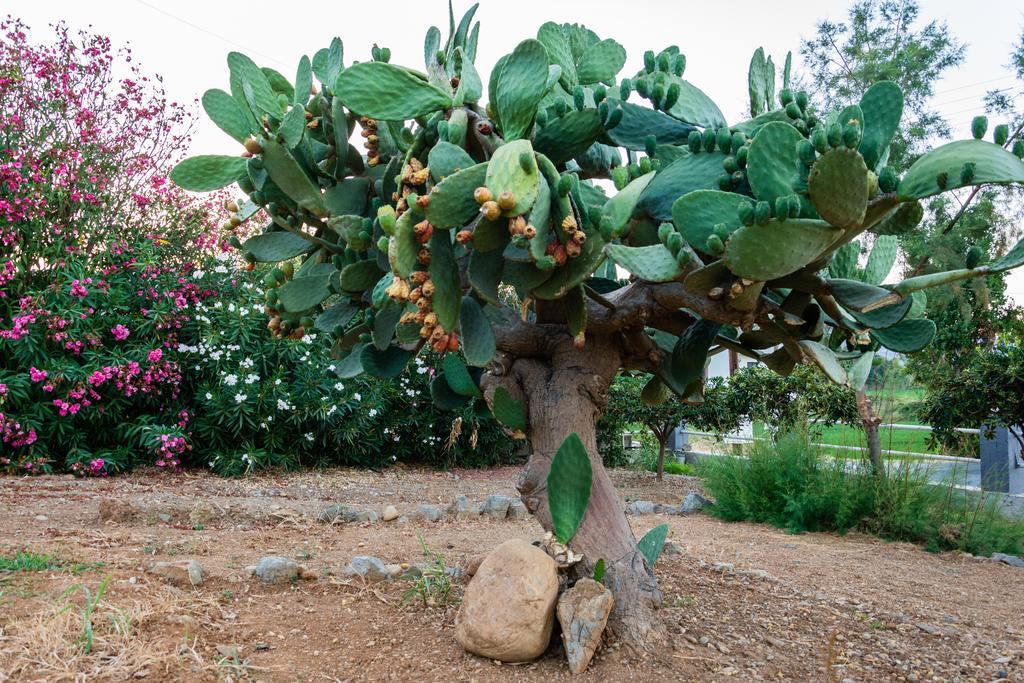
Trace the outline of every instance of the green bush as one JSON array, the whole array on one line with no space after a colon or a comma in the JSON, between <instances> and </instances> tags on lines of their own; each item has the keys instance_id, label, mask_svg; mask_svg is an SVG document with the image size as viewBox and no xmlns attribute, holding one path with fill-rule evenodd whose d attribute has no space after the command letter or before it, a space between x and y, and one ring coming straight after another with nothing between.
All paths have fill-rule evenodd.
<instances>
[{"instance_id":1,"label":"green bush","mask_svg":"<svg viewBox=\"0 0 1024 683\"><path fill-rule=\"evenodd\" d=\"M808 431L796 429L781 435L777 442L758 441L747 458L721 457L702 459L697 472L716 501L710 512L725 520L764 522L797 533L808 531L834 531L842 534L854 528L888 539L919 543L929 550L958 550L983 555L999 552L1018 554L1024 551L1024 523L1003 517L992 500L965 493L951 486L929 484L926 473L904 467L886 477L871 476L866 469L850 470L845 460L828 457L812 445Z\"/></svg>"}]
</instances>

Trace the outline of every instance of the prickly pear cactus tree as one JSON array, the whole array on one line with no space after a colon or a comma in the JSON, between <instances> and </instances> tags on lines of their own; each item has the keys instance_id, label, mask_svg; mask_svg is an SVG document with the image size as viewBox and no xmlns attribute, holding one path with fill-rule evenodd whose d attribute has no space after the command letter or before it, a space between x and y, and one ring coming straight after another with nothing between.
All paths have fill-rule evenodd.
<instances>
[{"instance_id":1,"label":"prickly pear cactus tree","mask_svg":"<svg viewBox=\"0 0 1024 683\"><path fill-rule=\"evenodd\" d=\"M314 328L333 337L337 374L395 376L419 353L437 362L432 398L443 408L472 402L493 414L516 438L529 438L534 452L517 485L539 523L571 546L583 574L600 565L602 580L616 593L611 628L628 643L643 644L657 638L658 587L650 566L657 549L639 547L596 449L595 427L613 377L623 368L650 373L650 394L700 401L706 357L719 348L733 349L785 374L801 363L814 363L836 382L861 387L877 347L908 353L927 345L936 330L922 315L923 288L1007 270L1024 263L1024 243L994 263L882 285L896 251L888 237L912 227L922 217L921 199L969 185L1024 182L1024 166L1005 135L946 144L923 156L901 179L886 164L889 142L900 123L903 99L898 86L880 81L843 111L817 111L805 93L791 91L787 57L776 96L776 68L760 49L753 54L748 81L752 118L730 124L718 107L685 76L686 58L674 47L645 53L643 71L624 77L625 49L580 25L547 23L482 75L475 62L480 24L473 24L474 6L448 33L428 29L422 68L392 65L388 48L373 47L370 60L345 62L341 40L299 61L293 80L238 53L228 55L229 89L207 91L201 101L212 120L239 144L237 154L187 158L171 176L184 189L207 191L235 184L246 194L228 226L269 215L262 233L236 245L251 262L278 263L266 278L269 327L282 335ZM862 267L853 242L866 233L876 235L871 259Z\"/></svg>"}]
</instances>

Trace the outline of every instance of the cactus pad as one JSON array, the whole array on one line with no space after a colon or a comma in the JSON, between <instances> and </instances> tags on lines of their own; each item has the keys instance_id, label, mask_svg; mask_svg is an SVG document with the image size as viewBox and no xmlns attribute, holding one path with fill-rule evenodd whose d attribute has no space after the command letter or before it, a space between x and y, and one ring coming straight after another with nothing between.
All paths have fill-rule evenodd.
<instances>
[{"instance_id":1,"label":"cactus pad","mask_svg":"<svg viewBox=\"0 0 1024 683\"><path fill-rule=\"evenodd\" d=\"M531 144L526 140L518 140L504 144L498 148L488 163L485 184L497 198L504 192L510 192L516 200L513 208L503 211L503 215L512 216L523 214L529 211L538 195L539 172ZM522 166L522 158L527 161L526 169Z\"/></svg>"},{"instance_id":2,"label":"cactus pad","mask_svg":"<svg viewBox=\"0 0 1024 683\"><path fill-rule=\"evenodd\" d=\"M730 271L738 276L756 281L766 281L776 279L794 272L815 260L843 235L843 231L822 221L803 219L792 219L784 220L772 219L766 224L741 227L732 234L726 246L724 260Z\"/></svg>"},{"instance_id":3,"label":"cactus pad","mask_svg":"<svg viewBox=\"0 0 1024 683\"><path fill-rule=\"evenodd\" d=\"M896 261L898 253L898 240L895 236L879 235L875 239L864 270L864 281L871 284L877 285L882 283L891 271Z\"/></svg>"},{"instance_id":4,"label":"cactus pad","mask_svg":"<svg viewBox=\"0 0 1024 683\"><path fill-rule=\"evenodd\" d=\"M925 318L908 318L896 325L885 329L877 329L872 331L871 336L883 346L888 349L900 353L909 353L920 350L930 343L936 332L936 325L932 320Z\"/></svg>"},{"instance_id":5,"label":"cactus pad","mask_svg":"<svg viewBox=\"0 0 1024 683\"><path fill-rule=\"evenodd\" d=\"M718 187L718 178L722 172L722 165L725 155L719 152L686 154L660 170L641 196L639 208L653 218L664 221L672 219L672 206L676 199L692 191L702 189L713 189Z\"/></svg>"},{"instance_id":6,"label":"cactus pad","mask_svg":"<svg viewBox=\"0 0 1024 683\"><path fill-rule=\"evenodd\" d=\"M845 148L836 148L826 153L816 161L811 169L808 181L810 199L815 209L822 218L835 226L844 228L859 225L864 219L868 196L867 178L868 172L864 160L858 152ZM754 141L755 146L760 135Z\"/></svg>"},{"instance_id":7,"label":"cactus pad","mask_svg":"<svg viewBox=\"0 0 1024 683\"><path fill-rule=\"evenodd\" d=\"M612 260L632 274L644 280L652 282L667 282L677 279L683 272L676 259L669 250L660 244L642 247L632 247L616 244L610 244L605 247L605 251Z\"/></svg>"},{"instance_id":8,"label":"cactus pad","mask_svg":"<svg viewBox=\"0 0 1024 683\"><path fill-rule=\"evenodd\" d=\"M968 184L977 185L991 183L1024 183L1024 162L1005 149L994 144L979 140L960 140L945 144L923 155L911 167L900 182L897 193L900 200L920 199ZM975 164L973 178L966 184L961 177L961 168L967 161ZM937 179L945 173L945 188L941 188Z\"/></svg>"},{"instance_id":9,"label":"cactus pad","mask_svg":"<svg viewBox=\"0 0 1024 683\"><path fill-rule=\"evenodd\" d=\"M430 200L426 212L426 217L435 228L449 229L466 225L476 216L479 210L479 205L474 198L474 190L485 184L489 163L480 163L452 174L435 186L429 195Z\"/></svg>"},{"instance_id":10,"label":"cactus pad","mask_svg":"<svg viewBox=\"0 0 1024 683\"><path fill-rule=\"evenodd\" d=\"M773 201L778 197L792 194L800 179L801 162L799 158L797 148L799 143L803 138L793 126L785 123L769 123L760 128L750 146L747 165L748 179L751 189L758 200Z\"/></svg>"},{"instance_id":11,"label":"cactus pad","mask_svg":"<svg viewBox=\"0 0 1024 683\"><path fill-rule=\"evenodd\" d=\"M903 91L892 81L880 81L869 87L862 96L860 105L863 115L863 133L859 149L868 168L874 170L878 169L879 163L883 158L899 125L904 105Z\"/></svg>"},{"instance_id":12,"label":"cactus pad","mask_svg":"<svg viewBox=\"0 0 1024 683\"><path fill-rule=\"evenodd\" d=\"M206 192L220 189L237 181L246 176L246 158L220 155L202 155L188 158L176 165L169 176L173 182L184 189L197 192Z\"/></svg>"},{"instance_id":13,"label":"cactus pad","mask_svg":"<svg viewBox=\"0 0 1024 683\"><path fill-rule=\"evenodd\" d=\"M274 263L289 260L313 250L314 246L310 241L299 235L289 232L279 231L257 235L247 240L242 246L242 251L251 254L255 261L259 262Z\"/></svg>"},{"instance_id":14,"label":"cactus pad","mask_svg":"<svg viewBox=\"0 0 1024 683\"><path fill-rule=\"evenodd\" d=\"M677 228L690 244L696 248L702 249L709 236L713 234L715 225L725 224L730 233L740 225L738 216L741 206L753 206L753 201L741 194L711 190L696 190L682 196L673 203L672 218Z\"/></svg>"}]
</instances>

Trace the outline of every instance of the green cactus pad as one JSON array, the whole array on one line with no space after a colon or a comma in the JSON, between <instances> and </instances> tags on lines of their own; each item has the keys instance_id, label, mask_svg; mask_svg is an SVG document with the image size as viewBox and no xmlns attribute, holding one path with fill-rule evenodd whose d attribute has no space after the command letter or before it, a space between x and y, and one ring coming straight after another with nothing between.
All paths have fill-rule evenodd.
<instances>
[{"instance_id":1,"label":"green cactus pad","mask_svg":"<svg viewBox=\"0 0 1024 683\"><path fill-rule=\"evenodd\" d=\"M874 285L881 284L891 271L898 254L898 240L895 236L879 235L875 239L864 270L864 281Z\"/></svg>"},{"instance_id":2,"label":"green cactus pad","mask_svg":"<svg viewBox=\"0 0 1024 683\"><path fill-rule=\"evenodd\" d=\"M202 97L202 106L209 117L219 128L240 143L244 142L247 138L255 132L250 124L252 120L242 108L236 99L222 90L216 89L211 89L206 91Z\"/></svg>"},{"instance_id":3,"label":"green cactus pad","mask_svg":"<svg viewBox=\"0 0 1024 683\"><path fill-rule=\"evenodd\" d=\"M615 77L622 68L626 60L626 51L622 46L612 39L605 39L591 46L584 52L576 66L576 71L579 82L583 84L606 83L610 84L614 82Z\"/></svg>"},{"instance_id":4,"label":"green cactus pad","mask_svg":"<svg viewBox=\"0 0 1024 683\"><path fill-rule=\"evenodd\" d=\"M414 211L407 211L398 219L395 230L395 235L389 240L388 257L392 271L400 277L407 278L418 265L417 257L420 246L415 237L413 229L416 222L423 218Z\"/></svg>"},{"instance_id":5,"label":"green cactus pad","mask_svg":"<svg viewBox=\"0 0 1024 683\"><path fill-rule=\"evenodd\" d=\"M799 343L803 351L814 363L818 365L828 378L838 385L848 385L849 381L846 372L841 365L833 352L828 348L816 342L808 340L801 340Z\"/></svg>"},{"instance_id":6,"label":"green cactus pad","mask_svg":"<svg viewBox=\"0 0 1024 683\"><path fill-rule=\"evenodd\" d=\"M645 141L648 136L654 136L659 145L678 145L686 143L690 132L695 130L692 125L680 121L659 111L628 102L621 102L619 106L623 114L618 124L605 133L608 139L616 145L635 151L645 150Z\"/></svg>"},{"instance_id":7,"label":"green cactus pad","mask_svg":"<svg viewBox=\"0 0 1024 683\"><path fill-rule=\"evenodd\" d=\"M501 305L498 287L504 276L504 269L511 264L506 263L500 250L482 252L474 250L471 254L468 271L469 282L474 292L487 302L496 306Z\"/></svg>"},{"instance_id":8,"label":"green cactus pad","mask_svg":"<svg viewBox=\"0 0 1024 683\"><path fill-rule=\"evenodd\" d=\"M834 226L845 228L859 225L864 219L868 198L867 176L868 172L864 160L858 152L845 148L835 148L820 157L814 164L809 175L808 182L810 199L815 209L822 218ZM755 147L760 136L753 141Z\"/></svg>"},{"instance_id":9,"label":"green cactus pad","mask_svg":"<svg viewBox=\"0 0 1024 683\"><path fill-rule=\"evenodd\" d=\"M717 260L693 271L687 275L684 281L684 287L689 292L697 294L707 294L713 287L727 285L731 281L732 275L722 260Z\"/></svg>"},{"instance_id":10,"label":"green cactus pad","mask_svg":"<svg viewBox=\"0 0 1024 683\"><path fill-rule=\"evenodd\" d=\"M349 109L363 116L386 121L402 121L426 115L452 106L451 96L440 89L406 70L387 63L370 61L355 64L344 70L338 78L335 87L335 94Z\"/></svg>"},{"instance_id":11,"label":"green cactus pad","mask_svg":"<svg viewBox=\"0 0 1024 683\"><path fill-rule=\"evenodd\" d=\"M561 25L551 22L547 22L538 29L537 38L544 46L547 51L550 63L558 65L561 69L560 81L567 91L571 91L579 82L576 70L574 57L567 41L566 35Z\"/></svg>"},{"instance_id":12,"label":"green cactus pad","mask_svg":"<svg viewBox=\"0 0 1024 683\"><path fill-rule=\"evenodd\" d=\"M678 396L685 399L689 396L691 384L703 377L708 351L722 325L703 319L699 319L688 327L679 337L670 355L666 356L659 367L659 378Z\"/></svg>"},{"instance_id":13,"label":"green cactus pad","mask_svg":"<svg viewBox=\"0 0 1024 683\"><path fill-rule=\"evenodd\" d=\"M315 329L328 333L333 333L339 328L349 323L359 310L358 307L346 301L342 301L329 307L315 319Z\"/></svg>"},{"instance_id":14,"label":"green cactus pad","mask_svg":"<svg viewBox=\"0 0 1024 683\"><path fill-rule=\"evenodd\" d=\"M569 434L560 446L552 460L546 483L548 505L556 537L559 543L568 544L575 534L585 514L590 499L593 473L591 463L586 448L577 434L574 432Z\"/></svg>"},{"instance_id":15,"label":"green cactus pad","mask_svg":"<svg viewBox=\"0 0 1024 683\"><path fill-rule=\"evenodd\" d=\"M300 143L304 133L306 124L304 108L295 106L290 109L284 116L278 129L278 133L281 137L283 143L286 148L294 148Z\"/></svg>"},{"instance_id":16,"label":"green cactus pad","mask_svg":"<svg viewBox=\"0 0 1024 683\"><path fill-rule=\"evenodd\" d=\"M452 390L461 395L476 398L482 398L482 393L470 374L466 365L458 355L451 353L447 353L442 360L442 368L446 379Z\"/></svg>"},{"instance_id":17,"label":"green cactus pad","mask_svg":"<svg viewBox=\"0 0 1024 683\"><path fill-rule=\"evenodd\" d=\"M1022 239L1008 252L989 266L992 271L1000 272L1017 268L1024 265L1024 239Z\"/></svg>"},{"instance_id":18,"label":"green cactus pad","mask_svg":"<svg viewBox=\"0 0 1024 683\"><path fill-rule=\"evenodd\" d=\"M458 324L461 301L461 286L458 266L455 260L451 233L435 230L430 239L431 260L428 269L435 291L432 301L433 309L437 316L438 322L446 331L453 331Z\"/></svg>"},{"instance_id":19,"label":"green cactus pad","mask_svg":"<svg viewBox=\"0 0 1024 683\"><path fill-rule=\"evenodd\" d=\"M899 126L904 104L904 96L899 86L890 81L880 81L869 87L862 96L860 105L863 115L863 132L859 151L869 169L876 170L890 144L893 137Z\"/></svg>"},{"instance_id":20,"label":"green cactus pad","mask_svg":"<svg viewBox=\"0 0 1024 683\"><path fill-rule=\"evenodd\" d=\"M719 128L727 125L725 118L718 106L701 90L688 81L675 76L666 76L666 87L677 84L680 90L680 94L677 100L666 113L678 120L704 128Z\"/></svg>"},{"instance_id":21,"label":"green cactus pad","mask_svg":"<svg viewBox=\"0 0 1024 683\"><path fill-rule=\"evenodd\" d=\"M886 216L871 228L871 231L877 235L902 235L917 226L923 218L924 210L919 201L902 202L895 211Z\"/></svg>"},{"instance_id":22,"label":"green cactus pad","mask_svg":"<svg viewBox=\"0 0 1024 683\"><path fill-rule=\"evenodd\" d=\"M367 195L370 179L354 177L343 180L324 192L323 199L326 208L332 216L351 215L363 216L367 205Z\"/></svg>"},{"instance_id":23,"label":"green cactus pad","mask_svg":"<svg viewBox=\"0 0 1024 683\"><path fill-rule=\"evenodd\" d=\"M760 128L750 146L747 164L748 182L757 200L773 201L778 197L792 194L799 182L802 165L798 155L797 146L803 138L795 128L786 123L769 123Z\"/></svg>"},{"instance_id":24,"label":"green cactus pad","mask_svg":"<svg viewBox=\"0 0 1024 683\"><path fill-rule=\"evenodd\" d=\"M697 190L683 195L673 203L672 212L673 223L690 244L700 250L707 240L714 233L714 225L725 224L729 230L729 234L739 226L739 212L742 206L753 206L753 201L743 195L715 190Z\"/></svg>"},{"instance_id":25,"label":"green cactus pad","mask_svg":"<svg viewBox=\"0 0 1024 683\"><path fill-rule=\"evenodd\" d=\"M282 115L282 108L272 87L264 72L248 57L241 53L231 52L228 56L227 60L233 81L237 79L244 99L256 120L261 120L265 113L278 118Z\"/></svg>"},{"instance_id":26,"label":"green cactus pad","mask_svg":"<svg viewBox=\"0 0 1024 683\"><path fill-rule=\"evenodd\" d=\"M803 219L793 219L783 220L773 219L766 224L741 227L732 234L726 246L724 260L730 271L738 276L757 281L773 280L794 272L815 260L843 235L843 230L822 221Z\"/></svg>"},{"instance_id":27,"label":"green cactus pad","mask_svg":"<svg viewBox=\"0 0 1024 683\"><path fill-rule=\"evenodd\" d=\"M672 204L680 197L695 190L706 189L717 189L725 155L719 152L703 153L696 154L686 154L660 170L641 196L638 207L654 219L663 221L672 220Z\"/></svg>"},{"instance_id":28,"label":"green cactus pad","mask_svg":"<svg viewBox=\"0 0 1024 683\"><path fill-rule=\"evenodd\" d=\"M684 273L669 250L660 244L642 247L632 247L616 244L610 244L605 247L606 253L614 262L639 278L652 282L668 282L676 279Z\"/></svg>"},{"instance_id":29,"label":"green cactus pad","mask_svg":"<svg viewBox=\"0 0 1024 683\"><path fill-rule=\"evenodd\" d=\"M563 297L573 288L581 284L598 268L605 258L604 247L605 243L597 232L589 235L587 240L582 247L580 255L574 259L569 259L565 265L552 271L545 271L551 276L545 278L542 282L532 287L532 292L535 297L542 299L558 299Z\"/></svg>"},{"instance_id":30,"label":"green cactus pad","mask_svg":"<svg viewBox=\"0 0 1024 683\"><path fill-rule=\"evenodd\" d=\"M838 303L851 311L868 312L895 304L900 302L902 297L888 289L857 280L836 278L829 280L831 293Z\"/></svg>"},{"instance_id":31,"label":"green cactus pad","mask_svg":"<svg viewBox=\"0 0 1024 683\"><path fill-rule=\"evenodd\" d=\"M412 352L396 346L390 346L383 350L378 349L372 345L365 345L360 352L360 361L363 368L366 372L376 377L387 378L397 377L405 368L412 356Z\"/></svg>"},{"instance_id":32,"label":"green cactus pad","mask_svg":"<svg viewBox=\"0 0 1024 683\"><path fill-rule=\"evenodd\" d=\"M529 253L534 261L545 256L550 234L551 198L552 194L547 180L542 175L538 182L538 195L528 217L528 223L536 229L536 235L529 242Z\"/></svg>"},{"instance_id":33,"label":"green cactus pad","mask_svg":"<svg viewBox=\"0 0 1024 683\"><path fill-rule=\"evenodd\" d=\"M219 189L238 181L247 175L247 159L241 157L221 155L202 155L187 158L176 165L170 174L170 179L177 185L183 189L196 192L206 192Z\"/></svg>"},{"instance_id":34,"label":"green cactus pad","mask_svg":"<svg viewBox=\"0 0 1024 683\"><path fill-rule=\"evenodd\" d=\"M440 182L445 178L461 170L467 169L477 164L463 148L449 142L438 141L430 151L427 162L431 175L435 182Z\"/></svg>"},{"instance_id":35,"label":"green cactus pad","mask_svg":"<svg viewBox=\"0 0 1024 683\"><path fill-rule=\"evenodd\" d=\"M331 295L329 284L331 277L330 273L316 276L302 277L297 277L287 282L278 289L279 303L287 312L301 312L312 308L320 304Z\"/></svg>"},{"instance_id":36,"label":"green cactus pad","mask_svg":"<svg viewBox=\"0 0 1024 683\"><path fill-rule=\"evenodd\" d=\"M602 223L607 223L615 234L620 234L630 219L643 193L655 176L655 172L650 172L635 179L606 202L602 210Z\"/></svg>"},{"instance_id":37,"label":"green cactus pad","mask_svg":"<svg viewBox=\"0 0 1024 683\"><path fill-rule=\"evenodd\" d=\"M598 138L602 130L600 118L596 109L587 108L579 111L571 111L546 125L535 133L533 144L535 149L549 157L554 164L562 164L571 159L584 153Z\"/></svg>"},{"instance_id":38,"label":"green cactus pad","mask_svg":"<svg viewBox=\"0 0 1024 683\"><path fill-rule=\"evenodd\" d=\"M319 216L325 215L326 211L320 189L312 181L292 155L283 146L272 140L266 140L263 144L263 161L268 174L278 187L301 207Z\"/></svg>"},{"instance_id":39,"label":"green cactus pad","mask_svg":"<svg viewBox=\"0 0 1024 683\"><path fill-rule=\"evenodd\" d=\"M402 306L397 304L390 304L377 312L373 319L373 325L371 333L371 340L373 344L378 350L382 350L386 349L394 338L398 323L404 311Z\"/></svg>"},{"instance_id":40,"label":"green cactus pad","mask_svg":"<svg viewBox=\"0 0 1024 683\"><path fill-rule=\"evenodd\" d=\"M462 334L462 349L467 363L479 367L485 367L493 357L496 352L496 340L490 323L477 301L469 296L464 296L461 303L460 316L460 327Z\"/></svg>"},{"instance_id":41,"label":"green cactus pad","mask_svg":"<svg viewBox=\"0 0 1024 683\"><path fill-rule=\"evenodd\" d=\"M524 137L532 124L537 107L547 89L548 65L548 55L544 46L537 40L530 39L520 42L512 53L492 72L491 80L495 87L489 88L491 104L499 120L504 138L509 141Z\"/></svg>"},{"instance_id":42,"label":"green cactus pad","mask_svg":"<svg viewBox=\"0 0 1024 683\"><path fill-rule=\"evenodd\" d=\"M937 181L939 175L945 173L947 180L945 190L964 186L961 176L961 168L965 162L975 162L975 173L969 184L976 185L991 183L1003 184L1010 183L1024 183L1024 163L1010 152L997 145L980 140L959 140L941 146L927 153L916 161L906 173L899 185L897 195L901 200L920 199L938 194L943 191Z\"/></svg>"},{"instance_id":43,"label":"green cactus pad","mask_svg":"<svg viewBox=\"0 0 1024 683\"><path fill-rule=\"evenodd\" d=\"M485 185L489 164L485 162L470 167L449 175L441 182L437 184L429 194L429 203L426 210L426 217L435 228L445 230L463 226L470 222L479 212L479 206L474 198L474 190L478 187Z\"/></svg>"},{"instance_id":44,"label":"green cactus pad","mask_svg":"<svg viewBox=\"0 0 1024 683\"><path fill-rule=\"evenodd\" d=\"M522 402L514 399L504 387L498 386L494 392L492 398L492 412L496 420L509 429L520 432L525 431L527 424Z\"/></svg>"},{"instance_id":45,"label":"green cactus pad","mask_svg":"<svg viewBox=\"0 0 1024 683\"><path fill-rule=\"evenodd\" d=\"M473 251L478 252L486 252L496 250L504 250L509 241L509 236L507 220L502 218L490 222L482 217L473 230Z\"/></svg>"},{"instance_id":46,"label":"green cactus pad","mask_svg":"<svg viewBox=\"0 0 1024 683\"><path fill-rule=\"evenodd\" d=\"M242 251L251 254L256 262L278 263L312 251L315 247L310 241L294 233L281 231L261 234L248 239L242 246Z\"/></svg>"},{"instance_id":47,"label":"green cactus pad","mask_svg":"<svg viewBox=\"0 0 1024 683\"><path fill-rule=\"evenodd\" d=\"M910 353L920 350L930 343L936 332L936 325L932 320L925 318L908 318L896 325L885 329L876 329L871 332L871 336L883 346L892 351L899 353Z\"/></svg>"},{"instance_id":48,"label":"green cactus pad","mask_svg":"<svg viewBox=\"0 0 1024 683\"><path fill-rule=\"evenodd\" d=\"M649 530L638 542L637 547L646 559L648 568L653 569L663 550L669 529L667 524L663 523Z\"/></svg>"},{"instance_id":49,"label":"green cactus pad","mask_svg":"<svg viewBox=\"0 0 1024 683\"><path fill-rule=\"evenodd\" d=\"M874 352L867 352L859 357L850 367L847 371L848 381L849 386L856 391L862 391L866 383L873 365Z\"/></svg>"},{"instance_id":50,"label":"green cactus pad","mask_svg":"<svg viewBox=\"0 0 1024 683\"><path fill-rule=\"evenodd\" d=\"M431 382L429 388L431 397L436 407L441 410L455 410L465 405L470 401L471 397L457 393L452 387L447 378L445 372L439 372Z\"/></svg>"},{"instance_id":51,"label":"green cactus pad","mask_svg":"<svg viewBox=\"0 0 1024 683\"><path fill-rule=\"evenodd\" d=\"M340 277L340 286L343 291L353 293L360 293L372 287L375 282L382 276L375 260L363 260L351 264L342 269ZM302 280L307 278L297 278L291 282Z\"/></svg>"},{"instance_id":52,"label":"green cactus pad","mask_svg":"<svg viewBox=\"0 0 1024 683\"><path fill-rule=\"evenodd\" d=\"M310 60L307 56L303 55L300 60L296 70L296 77L292 100L293 104L300 107L304 107L309 100L312 89L312 80L313 74Z\"/></svg>"},{"instance_id":53,"label":"green cactus pad","mask_svg":"<svg viewBox=\"0 0 1024 683\"><path fill-rule=\"evenodd\" d=\"M531 143L527 140L516 140L505 144L496 150L487 165L485 184L496 198L506 191L512 193L515 199L515 206L510 210L504 211L502 215L513 216L528 213L539 193L539 172ZM524 169L521 163L521 155L525 155L529 165Z\"/></svg>"}]
</instances>

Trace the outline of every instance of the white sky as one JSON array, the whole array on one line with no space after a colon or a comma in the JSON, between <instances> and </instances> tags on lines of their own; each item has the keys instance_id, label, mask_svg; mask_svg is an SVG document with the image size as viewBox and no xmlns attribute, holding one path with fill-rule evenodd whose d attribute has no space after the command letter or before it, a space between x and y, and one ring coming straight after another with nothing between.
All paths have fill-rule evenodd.
<instances>
[{"instance_id":1,"label":"white sky","mask_svg":"<svg viewBox=\"0 0 1024 683\"><path fill-rule=\"evenodd\" d=\"M161 74L171 99L192 103L209 87L227 88L226 52L236 49L292 78L301 54L310 56L337 34L345 43L345 62L368 60L373 41L392 49L392 61L422 68L423 35L431 22L447 34L447 2L443 0L355 2L351 0L311 3L252 0L243 3L143 0L72 1L6 0L0 12L22 18L39 38L45 38L47 24L63 19L73 28L89 27L112 38L115 45L129 44L147 72ZM730 121L740 120L747 101L746 73L752 49L762 45L780 67L788 49L794 51L794 70L800 71L799 40L812 34L817 20L844 21L851 0L818 0L814 2L743 0L715 3L686 3L670 0L504 0L482 0L476 16L482 23L477 65L485 79L494 63L546 20L584 22L602 37L612 37L625 46L629 58L622 74L635 73L642 65L643 51L675 44L688 56L686 77L714 99ZM968 137L970 118L981 111L981 98L987 89L1006 88L1024 98L1024 88L1005 67L1013 44L1024 28L1024 6L1018 0L920 0L922 19L946 21L957 38L968 45L965 64L937 84L934 102L954 125L954 138ZM202 117L192 145L192 153L231 153L236 143ZM1019 303L1024 304L1024 269L1010 276L1010 289ZM455 8L457 16L472 3L462 0Z\"/></svg>"}]
</instances>

